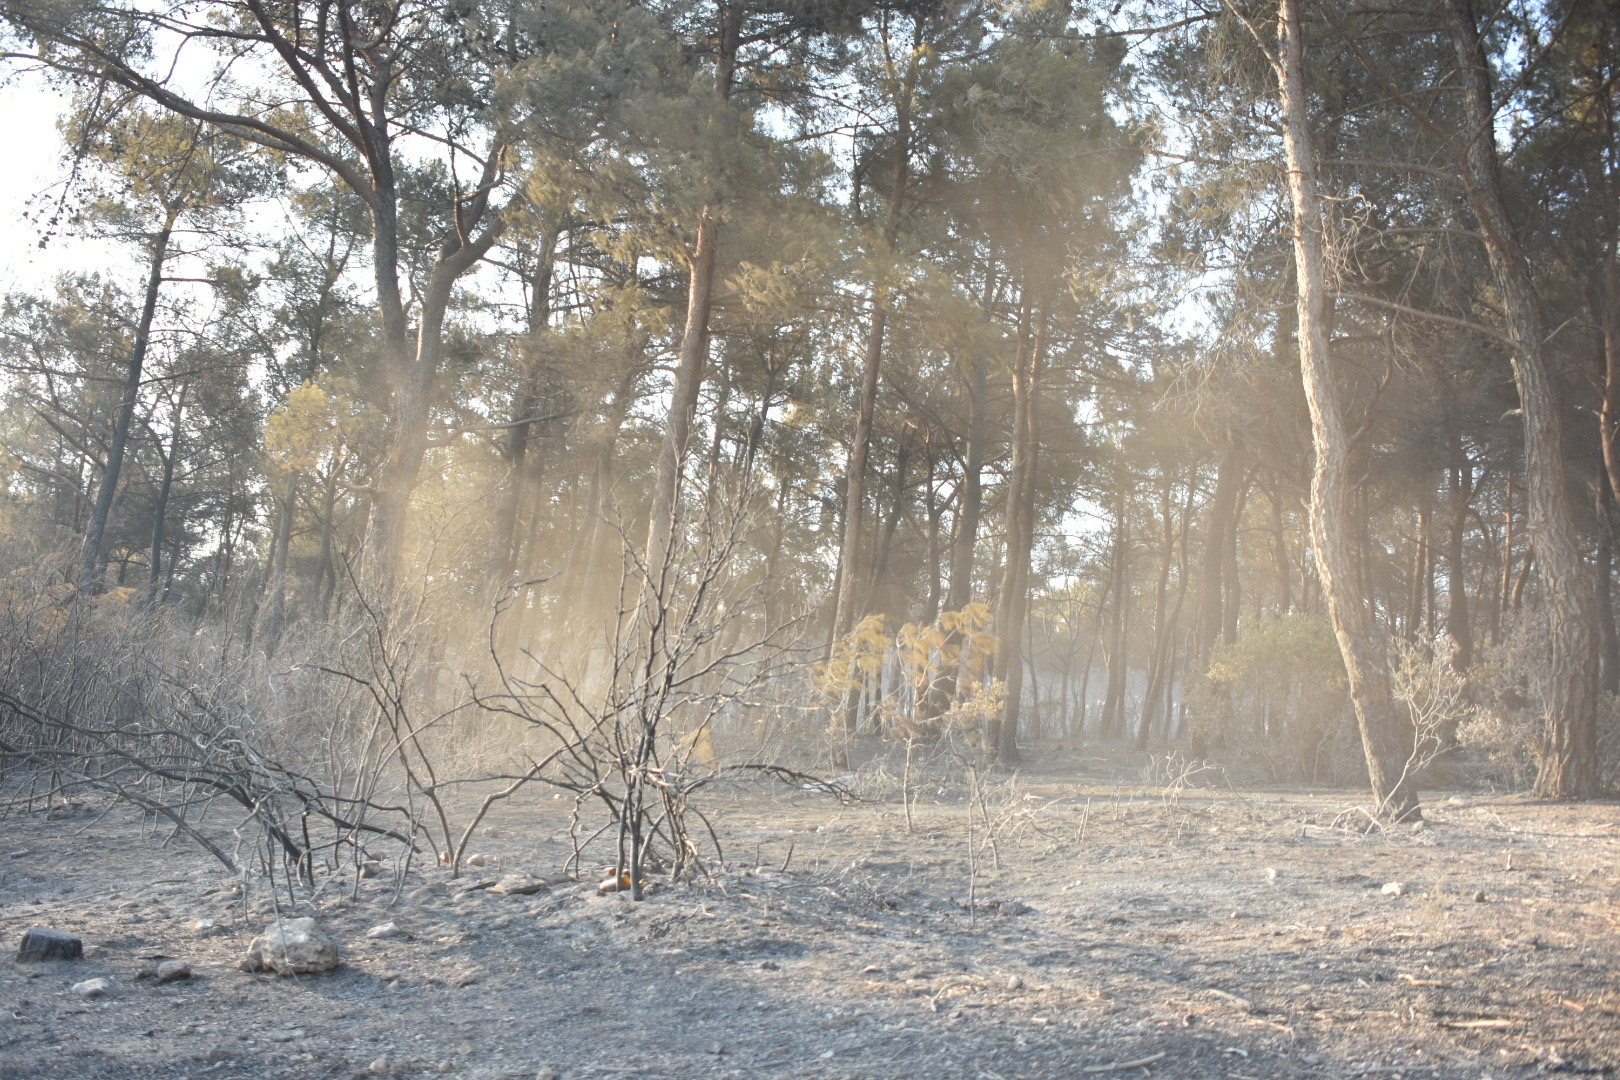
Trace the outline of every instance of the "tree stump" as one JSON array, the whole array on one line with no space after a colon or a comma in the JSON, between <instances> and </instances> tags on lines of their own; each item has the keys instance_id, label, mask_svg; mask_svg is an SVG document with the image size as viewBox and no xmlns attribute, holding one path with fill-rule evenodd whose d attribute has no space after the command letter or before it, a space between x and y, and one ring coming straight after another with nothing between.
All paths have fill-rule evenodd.
<instances>
[{"instance_id":1,"label":"tree stump","mask_svg":"<svg viewBox=\"0 0 1620 1080\"><path fill-rule=\"evenodd\" d=\"M16 957L18 962L81 959L83 955L82 943L80 939L53 929L35 927L28 930L23 938Z\"/></svg>"}]
</instances>

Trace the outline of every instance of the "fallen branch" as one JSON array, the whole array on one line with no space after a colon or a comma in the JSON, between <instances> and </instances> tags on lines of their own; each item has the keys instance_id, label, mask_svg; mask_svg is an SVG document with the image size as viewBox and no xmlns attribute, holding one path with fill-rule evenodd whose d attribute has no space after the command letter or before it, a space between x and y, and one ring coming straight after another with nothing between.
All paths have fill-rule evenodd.
<instances>
[{"instance_id":1,"label":"fallen branch","mask_svg":"<svg viewBox=\"0 0 1620 1080\"><path fill-rule=\"evenodd\" d=\"M1158 1062L1167 1056L1167 1052L1162 1051L1142 1058L1125 1061L1118 1061L1106 1064L1082 1067L1081 1072L1089 1074L1105 1073L1125 1071Z\"/></svg>"}]
</instances>

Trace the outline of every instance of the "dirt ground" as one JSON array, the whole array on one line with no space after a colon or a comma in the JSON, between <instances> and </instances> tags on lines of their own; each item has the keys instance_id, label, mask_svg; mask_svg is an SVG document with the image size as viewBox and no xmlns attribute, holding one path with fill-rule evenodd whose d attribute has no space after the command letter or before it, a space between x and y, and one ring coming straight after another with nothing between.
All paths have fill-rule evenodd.
<instances>
[{"instance_id":1,"label":"dirt ground","mask_svg":"<svg viewBox=\"0 0 1620 1080\"><path fill-rule=\"evenodd\" d=\"M1037 767L998 781L976 807L961 788L931 784L918 800L911 832L898 799L843 806L823 795L777 787L720 793L707 803L728 858L714 882L657 889L644 903L598 892L593 878L518 897L463 886L517 870L556 878L568 854L566 803L542 793L501 808L477 842L492 863L455 882L442 869L335 884L282 914L312 915L343 944L343 966L329 975L285 977L236 970L248 942L274 915L262 885L242 893L215 862L115 807L0 819L0 940L9 951L36 924L76 933L87 945L82 961L0 965L0 1079L400 1076L614 1078L1035 1078L1516 1077L1552 1071L1611 1076L1620 1071L1620 806L1541 804L1514 797L1429 793L1423 824L1364 832L1358 792L1254 791L1145 784L1138 760L1048 750ZM195 977L164 986L134 977L157 956L186 960ZM69 986L100 975L113 983L109 997L85 1002ZM404 936L369 940L366 929L392 919Z\"/></svg>"}]
</instances>

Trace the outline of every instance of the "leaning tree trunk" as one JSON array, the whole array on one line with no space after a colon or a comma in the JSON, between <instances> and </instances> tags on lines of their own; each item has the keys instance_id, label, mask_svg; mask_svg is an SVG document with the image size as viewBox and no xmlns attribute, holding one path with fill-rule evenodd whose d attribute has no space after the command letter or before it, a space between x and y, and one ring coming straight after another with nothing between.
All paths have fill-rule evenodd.
<instances>
[{"instance_id":1,"label":"leaning tree trunk","mask_svg":"<svg viewBox=\"0 0 1620 1080\"><path fill-rule=\"evenodd\" d=\"M110 444L80 556L78 583L80 588L99 592L107 566L106 529L119 482L143 375L144 365L170 241L179 211L168 207L163 225L153 239L150 263L142 310L135 328L135 336L127 363L122 395L114 418Z\"/></svg>"},{"instance_id":2,"label":"leaning tree trunk","mask_svg":"<svg viewBox=\"0 0 1620 1080\"><path fill-rule=\"evenodd\" d=\"M1582 551L1565 470L1560 397L1545 350L1544 318L1527 259L1505 207L1494 140L1495 113L1488 69L1471 0L1448 0L1449 23L1462 77L1461 87L1470 136L1464 153L1468 195L1482 231L1514 346L1513 368L1524 424L1528 532L1538 565L1550 652L1543 747L1534 793L1546 798L1579 798L1596 794L1596 719L1597 661L1594 600L1588 569Z\"/></svg>"},{"instance_id":3,"label":"leaning tree trunk","mask_svg":"<svg viewBox=\"0 0 1620 1080\"><path fill-rule=\"evenodd\" d=\"M1397 731L1390 691L1387 636L1355 589L1354 477L1350 434L1346 429L1329 353L1329 315L1323 234L1324 222L1315 154L1307 119L1303 44L1299 0L1280 0L1278 75L1284 126L1283 137L1293 215L1293 236L1298 295L1300 364L1311 422L1315 459L1311 488L1310 521L1322 589L1345 665L1378 814L1399 821L1419 814L1418 798Z\"/></svg>"},{"instance_id":4,"label":"leaning tree trunk","mask_svg":"<svg viewBox=\"0 0 1620 1080\"><path fill-rule=\"evenodd\" d=\"M721 212L718 176L704 177L710 191L699 213L689 275L687 307L664 434L659 453L651 507L644 567L649 576L647 602L657 604L667 591L674 553L674 529L682 482L683 463L690 441L708 353ZM737 5L722 6L714 91L722 108L731 100L737 53L740 47L743 12Z\"/></svg>"}]
</instances>

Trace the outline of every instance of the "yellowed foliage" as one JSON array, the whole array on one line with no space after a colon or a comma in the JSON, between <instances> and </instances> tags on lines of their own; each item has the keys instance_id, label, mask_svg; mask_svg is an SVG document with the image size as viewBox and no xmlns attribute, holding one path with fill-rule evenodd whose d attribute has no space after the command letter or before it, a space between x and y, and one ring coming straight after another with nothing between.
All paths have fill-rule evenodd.
<instances>
[{"instance_id":1,"label":"yellowed foliage","mask_svg":"<svg viewBox=\"0 0 1620 1080\"><path fill-rule=\"evenodd\" d=\"M710 726L705 725L697 730L678 738L677 743L686 756L704 765L714 765L717 755L713 745Z\"/></svg>"},{"instance_id":2,"label":"yellowed foliage","mask_svg":"<svg viewBox=\"0 0 1620 1080\"><path fill-rule=\"evenodd\" d=\"M358 404L346 379L324 378L320 380L307 380L289 393L283 403L270 413L264 424L265 449L273 468L280 472L313 472L353 443L376 421L373 410Z\"/></svg>"},{"instance_id":3,"label":"yellowed foliage","mask_svg":"<svg viewBox=\"0 0 1620 1080\"><path fill-rule=\"evenodd\" d=\"M891 642L885 632L885 621L883 615L870 615L863 619L849 635L833 644L828 661L823 667L818 681L822 692L830 697L840 697L849 690L860 686L863 676L872 674L881 669L884 654Z\"/></svg>"}]
</instances>

